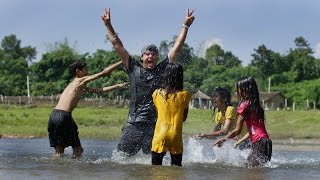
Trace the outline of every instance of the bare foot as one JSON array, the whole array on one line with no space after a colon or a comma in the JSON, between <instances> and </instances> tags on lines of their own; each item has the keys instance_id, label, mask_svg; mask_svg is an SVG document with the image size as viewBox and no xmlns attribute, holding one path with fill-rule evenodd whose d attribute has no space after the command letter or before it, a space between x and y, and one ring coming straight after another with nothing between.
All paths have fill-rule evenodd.
<instances>
[{"instance_id":1,"label":"bare foot","mask_svg":"<svg viewBox=\"0 0 320 180\"><path fill-rule=\"evenodd\" d=\"M72 158L80 158L81 157L84 150L83 149L81 146L76 146L78 147L73 147L73 151Z\"/></svg>"},{"instance_id":2,"label":"bare foot","mask_svg":"<svg viewBox=\"0 0 320 180\"><path fill-rule=\"evenodd\" d=\"M64 147L63 147L60 145L56 145L55 148L55 153L54 157L56 158L60 158L63 157L64 153Z\"/></svg>"},{"instance_id":3,"label":"bare foot","mask_svg":"<svg viewBox=\"0 0 320 180\"><path fill-rule=\"evenodd\" d=\"M54 158L57 159L62 158L64 155L64 153L55 153Z\"/></svg>"}]
</instances>

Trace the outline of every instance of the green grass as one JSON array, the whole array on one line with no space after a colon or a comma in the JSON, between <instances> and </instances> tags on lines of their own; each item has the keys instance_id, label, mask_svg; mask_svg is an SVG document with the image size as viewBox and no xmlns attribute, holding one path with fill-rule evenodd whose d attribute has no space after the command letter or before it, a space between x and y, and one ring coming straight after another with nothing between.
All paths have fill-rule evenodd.
<instances>
[{"instance_id":1,"label":"green grass","mask_svg":"<svg viewBox=\"0 0 320 180\"><path fill-rule=\"evenodd\" d=\"M74 110L73 115L74 119L78 125L81 138L89 138L108 139L119 138L121 131L121 129L126 120L128 111L127 109L110 107L106 108L92 107L79 107ZM53 108L54 107L46 107L0 106L0 135L8 135L26 137L30 136L41 137L47 137L47 126L48 118ZM266 126L271 138L278 139L291 138L318 138L320 135L320 119L319 121L320 111L266 111ZM211 112L207 110L190 109L187 120L184 124L184 132L186 136L193 135L197 133L211 131L214 125Z\"/></svg>"},{"instance_id":2,"label":"green grass","mask_svg":"<svg viewBox=\"0 0 320 180\"><path fill-rule=\"evenodd\" d=\"M279 138L319 138L320 133L319 128L320 130L320 111L294 111L296 112L288 111L275 111L271 112L266 112L266 120L267 118L266 125L269 133L272 137Z\"/></svg>"}]
</instances>

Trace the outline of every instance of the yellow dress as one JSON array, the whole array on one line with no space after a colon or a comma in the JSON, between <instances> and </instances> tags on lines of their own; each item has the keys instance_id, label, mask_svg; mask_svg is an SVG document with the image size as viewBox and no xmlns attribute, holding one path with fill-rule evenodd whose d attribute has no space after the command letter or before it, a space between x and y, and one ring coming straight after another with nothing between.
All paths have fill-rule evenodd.
<instances>
[{"instance_id":1,"label":"yellow dress","mask_svg":"<svg viewBox=\"0 0 320 180\"><path fill-rule=\"evenodd\" d=\"M214 120L216 124L221 124L221 126L224 126L226 119L230 119L231 121L231 126L229 132L230 132L234 129L235 129L237 122L237 115L236 108L235 108L232 106L227 106L226 113L225 111L225 117L220 110L218 113L216 113ZM247 129L245 125L244 127L243 125L242 130L239 136L239 137L243 137L247 132Z\"/></svg>"},{"instance_id":2,"label":"yellow dress","mask_svg":"<svg viewBox=\"0 0 320 180\"><path fill-rule=\"evenodd\" d=\"M178 92L174 94L170 94L167 100L165 98L166 91L162 89L158 89L154 91L153 96L153 101L157 111L157 120L154 134L152 142L152 151L158 153L170 151L171 154L181 154L183 151L182 128L183 123L184 111L188 109L190 98L191 100L191 94L187 91L183 90Z\"/></svg>"},{"instance_id":3,"label":"yellow dress","mask_svg":"<svg viewBox=\"0 0 320 180\"><path fill-rule=\"evenodd\" d=\"M231 125L230 130L232 130L236 127L237 119L237 114L236 109L232 106L227 106L226 111L224 115L224 117L222 111L217 112L215 116L214 120L216 124L221 124L221 126L224 126L226 119L230 119L231 121Z\"/></svg>"}]
</instances>

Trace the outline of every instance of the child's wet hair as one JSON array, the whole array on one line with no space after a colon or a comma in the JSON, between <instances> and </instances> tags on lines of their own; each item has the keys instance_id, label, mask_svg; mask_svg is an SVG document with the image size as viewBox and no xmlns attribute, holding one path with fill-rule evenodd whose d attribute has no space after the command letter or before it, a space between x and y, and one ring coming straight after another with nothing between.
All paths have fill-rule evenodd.
<instances>
[{"instance_id":1,"label":"child's wet hair","mask_svg":"<svg viewBox=\"0 0 320 180\"><path fill-rule=\"evenodd\" d=\"M250 112L254 111L258 117L264 119L264 111L260 103L259 93L256 81L251 77L241 77L236 83L236 89L238 96L239 104L243 101L249 101L250 106L249 111L250 109Z\"/></svg>"},{"instance_id":2,"label":"child's wet hair","mask_svg":"<svg viewBox=\"0 0 320 180\"><path fill-rule=\"evenodd\" d=\"M80 60L74 60L69 66L69 73L74 77L76 75L76 71L77 69L82 70L87 66L86 63Z\"/></svg>"},{"instance_id":3,"label":"child's wet hair","mask_svg":"<svg viewBox=\"0 0 320 180\"><path fill-rule=\"evenodd\" d=\"M164 73L163 80L162 88L166 90L166 100L168 96L168 94L183 90L183 69L181 65L179 64L173 63L169 63L165 69Z\"/></svg>"},{"instance_id":4,"label":"child's wet hair","mask_svg":"<svg viewBox=\"0 0 320 180\"><path fill-rule=\"evenodd\" d=\"M215 88L211 95L212 97L215 94L219 94L220 97L225 100L225 101L227 105L227 106L231 106L232 105L231 100L231 93L225 88L224 88L219 87Z\"/></svg>"},{"instance_id":5,"label":"child's wet hair","mask_svg":"<svg viewBox=\"0 0 320 180\"><path fill-rule=\"evenodd\" d=\"M244 100L250 100L259 99L259 93L256 82L252 77L243 77L239 79L236 84L236 89L238 96L238 97L241 101Z\"/></svg>"},{"instance_id":6,"label":"child's wet hair","mask_svg":"<svg viewBox=\"0 0 320 180\"><path fill-rule=\"evenodd\" d=\"M222 97L220 98L224 100L227 106L232 106L231 99L231 93L225 88L218 87L214 89L211 93L211 97L213 97L214 94L219 94L219 96ZM217 109L219 110L217 111L221 111L216 107L213 107L211 115L211 118L214 117L216 110Z\"/></svg>"}]
</instances>

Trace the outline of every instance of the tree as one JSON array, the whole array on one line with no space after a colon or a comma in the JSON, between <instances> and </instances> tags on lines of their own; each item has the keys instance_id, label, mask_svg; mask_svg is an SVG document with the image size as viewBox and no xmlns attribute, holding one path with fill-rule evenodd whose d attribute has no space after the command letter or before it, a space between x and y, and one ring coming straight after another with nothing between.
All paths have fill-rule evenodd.
<instances>
[{"instance_id":1,"label":"tree","mask_svg":"<svg viewBox=\"0 0 320 180\"><path fill-rule=\"evenodd\" d=\"M229 68L234 66L238 66L241 65L241 62L238 57L234 56L232 52L230 51L225 52L219 45L215 44L214 44L206 50L206 54L205 58L208 60L209 64L220 65L222 65Z\"/></svg>"},{"instance_id":2,"label":"tree","mask_svg":"<svg viewBox=\"0 0 320 180\"><path fill-rule=\"evenodd\" d=\"M100 72L102 69L110 65L115 63L120 60L118 54L113 50L114 51L97 50L96 52L91 55L93 56L88 56L86 60L88 68L89 73L92 74ZM104 77L94 81L88 84L89 87L102 87L109 86L120 83L128 82L129 80L128 76L124 69L124 67L122 68L118 68L112 72L109 76ZM128 94L127 90L118 90L105 94L101 94L100 96L108 97L110 98L114 98L118 95L124 95L128 96ZM96 96L92 94L88 96Z\"/></svg>"},{"instance_id":3,"label":"tree","mask_svg":"<svg viewBox=\"0 0 320 180\"><path fill-rule=\"evenodd\" d=\"M21 40L17 39L16 35L12 34L13 35L5 36L1 43L1 46L4 52L4 57L7 59L17 59L21 58L26 60L32 63L32 60L35 59L36 53L37 53L35 48L30 46L25 47L21 47Z\"/></svg>"},{"instance_id":4,"label":"tree","mask_svg":"<svg viewBox=\"0 0 320 180\"><path fill-rule=\"evenodd\" d=\"M16 35L5 36L1 42L0 55L0 82L1 86L0 90L0 94L7 95L26 95L26 78L28 74L28 61L32 61L36 54L36 49L29 46L25 47L21 47L21 40L17 39Z\"/></svg>"},{"instance_id":5,"label":"tree","mask_svg":"<svg viewBox=\"0 0 320 180\"><path fill-rule=\"evenodd\" d=\"M32 83L31 88L33 95L49 95L62 93L63 90L72 77L69 72L68 68L70 63L74 60L79 59L83 59L85 62L84 57L75 52L69 45L67 41L63 41L65 42L56 43L54 48L50 51L44 54L39 62L35 63L31 66L32 74L32 80L31 78Z\"/></svg>"},{"instance_id":6,"label":"tree","mask_svg":"<svg viewBox=\"0 0 320 180\"><path fill-rule=\"evenodd\" d=\"M189 65L185 68L184 69L184 85L186 89L192 92L193 92L197 91L200 87L204 78L206 77L206 75L204 71L208 66L208 62L204 59L196 57L194 57L191 61Z\"/></svg>"},{"instance_id":7,"label":"tree","mask_svg":"<svg viewBox=\"0 0 320 180\"><path fill-rule=\"evenodd\" d=\"M265 79L271 76L271 75L280 73L289 69L286 65L285 59L278 53L275 52L270 49L268 49L265 45L261 45L256 49L254 49L255 53L252 54L253 60L252 58L251 65L257 67L261 73L260 76Z\"/></svg>"},{"instance_id":8,"label":"tree","mask_svg":"<svg viewBox=\"0 0 320 180\"><path fill-rule=\"evenodd\" d=\"M236 66L240 66L241 64L241 62L238 57L234 56L232 52L231 51L227 51L224 55L224 66L228 68L230 68Z\"/></svg>"},{"instance_id":9,"label":"tree","mask_svg":"<svg viewBox=\"0 0 320 180\"><path fill-rule=\"evenodd\" d=\"M206 51L205 59L207 59L209 63L210 64L219 65L223 65L224 55L224 51L219 45L215 44L213 46L209 47Z\"/></svg>"},{"instance_id":10,"label":"tree","mask_svg":"<svg viewBox=\"0 0 320 180\"><path fill-rule=\"evenodd\" d=\"M290 63L291 63L291 67L290 71L295 72L297 75L295 79L293 80L296 82L300 82L304 80L309 80L314 79L320 77L320 69L319 65L320 63L318 59L316 59L312 56L313 52L309 44L303 37L300 36L296 38L294 42L295 42L296 48L290 50L286 58L287 58Z\"/></svg>"},{"instance_id":11,"label":"tree","mask_svg":"<svg viewBox=\"0 0 320 180\"><path fill-rule=\"evenodd\" d=\"M193 52L193 48L188 45L189 44L184 43L177 57L177 58L176 62L179 63L185 68L191 63L193 57L195 57L194 53ZM178 36L174 36L170 42L169 42L166 40L161 41L159 47L159 55L160 59L164 59L168 54L171 47L172 48L174 44L177 37Z\"/></svg>"},{"instance_id":12,"label":"tree","mask_svg":"<svg viewBox=\"0 0 320 180\"><path fill-rule=\"evenodd\" d=\"M169 46L168 41L164 41L166 40L162 41L161 40L159 47L159 55L160 59L163 59L168 55L169 51Z\"/></svg>"}]
</instances>

